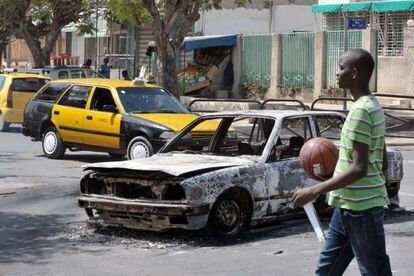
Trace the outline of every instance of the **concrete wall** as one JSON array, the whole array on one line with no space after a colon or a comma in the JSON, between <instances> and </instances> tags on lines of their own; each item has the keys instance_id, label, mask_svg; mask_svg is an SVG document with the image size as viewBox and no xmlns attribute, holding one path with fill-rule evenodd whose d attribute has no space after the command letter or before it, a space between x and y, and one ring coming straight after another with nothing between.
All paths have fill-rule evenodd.
<instances>
[{"instance_id":1,"label":"concrete wall","mask_svg":"<svg viewBox=\"0 0 414 276\"><path fill-rule=\"evenodd\" d=\"M391 57L379 56L378 59L377 92L382 93L404 94L405 85L404 87L405 78L404 61L404 57Z\"/></svg>"},{"instance_id":2,"label":"concrete wall","mask_svg":"<svg viewBox=\"0 0 414 276\"><path fill-rule=\"evenodd\" d=\"M270 33L270 11L267 9L260 10L254 9L238 8L233 10L229 9L213 10L206 12L202 12L200 20L195 23L195 33L201 33L205 35L223 35L230 34L253 33Z\"/></svg>"},{"instance_id":3,"label":"concrete wall","mask_svg":"<svg viewBox=\"0 0 414 276\"><path fill-rule=\"evenodd\" d=\"M205 35L247 34L252 33L278 33L294 31L317 31L317 19L311 10L311 5L276 5L271 9L262 9L244 8L213 10L206 12L202 12L200 19L195 25L195 33L201 33Z\"/></svg>"}]
</instances>

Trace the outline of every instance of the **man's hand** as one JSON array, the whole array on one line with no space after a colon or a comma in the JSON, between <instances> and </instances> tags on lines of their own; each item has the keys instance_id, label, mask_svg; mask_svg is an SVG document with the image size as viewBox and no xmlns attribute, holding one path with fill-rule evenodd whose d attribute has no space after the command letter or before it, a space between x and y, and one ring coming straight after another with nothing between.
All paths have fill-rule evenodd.
<instances>
[{"instance_id":1,"label":"man's hand","mask_svg":"<svg viewBox=\"0 0 414 276\"><path fill-rule=\"evenodd\" d=\"M292 202L297 206L301 207L307 203L312 201L317 198L318 195L313 188L314 187L304 187L306 188L301 188L295 192L295 193L292 198Z\"/></svg>"}]
</instances>

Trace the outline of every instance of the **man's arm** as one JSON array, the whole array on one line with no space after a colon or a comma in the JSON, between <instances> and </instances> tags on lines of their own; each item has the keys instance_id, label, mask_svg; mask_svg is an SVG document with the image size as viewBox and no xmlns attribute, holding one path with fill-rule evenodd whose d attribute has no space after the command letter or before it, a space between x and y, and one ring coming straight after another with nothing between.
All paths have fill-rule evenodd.
<instances>
[{"instance_id":1,"label":"man's arm","mask_svg":"<svg viewBox=\"0 0 414 276\"><path fill-rule=\"evenodd\" d=\"M384 175L385 178L387 174L388 164L388 159L387 150L385 142L384 143L383 154L383 158L382 171Z\"/></svg>"},{"instance_id":2,"label":"man's arm","mask_svg":"<svg viewBox=\"0 0 414 276\"><path fill-rule=\"evenodd\" d=\"M307 203L313 200L321 194L347 186L357 181L367 175L369 158L369 145L361 142L353 141L353 151L352 149L353 162L351 166L345 171L340 175L336 177L323 182L311 187L302 188L297 191L292 198L293 203L298 206L302 206Z\"/></svg>"}]
</instances>

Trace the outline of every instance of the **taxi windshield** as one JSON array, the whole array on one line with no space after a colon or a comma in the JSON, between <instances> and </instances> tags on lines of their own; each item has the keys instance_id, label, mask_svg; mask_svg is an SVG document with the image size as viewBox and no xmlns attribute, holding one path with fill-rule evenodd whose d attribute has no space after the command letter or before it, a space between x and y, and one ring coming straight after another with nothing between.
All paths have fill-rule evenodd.
<instances>
[{"instance_id":1,"label":"taxi windshield","mask_svg":"<svg viewBox=\"0 0 414 276\"><path fill-rule=\"evenodd\" d=\"M187 109L173 96L162 88L152 87L123 87L121 88L117 88L118 95L122 104L124 108L127 113L139 114L146 113L189 113Z\"/></svg>"}]
</instances>

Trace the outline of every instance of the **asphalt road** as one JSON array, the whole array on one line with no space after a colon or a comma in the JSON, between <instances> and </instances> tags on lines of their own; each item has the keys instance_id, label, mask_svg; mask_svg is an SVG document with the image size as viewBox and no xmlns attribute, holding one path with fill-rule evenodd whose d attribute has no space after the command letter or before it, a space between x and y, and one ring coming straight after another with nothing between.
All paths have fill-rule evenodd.
<instances>
[{"instance_id":1,"label":"asphalt road","mask_svg":"<svg viewBox=\"0 0 414 276\"><path fill-rule=\"evenodd\" d=\"M64 160L49 160L42 155L41 144L30 140L19 133L16 127L12 133L0 133L0 275L256 275L312 275L321 246L306 219L289 226L278 226L267 229L257 229L241 237L224 240L206 236L201 232L191 232L179 231L171 233L158 234L114 228L106 228L96 229L88 226L84 212L76 206L75 198L78 194L79 179L82 174L81 165L90 162L110 161L106 154L85 152L69 153ZM414 268L414 253L412 249L414 232L414 215L403 214L391 214L386 220L386 233L388 250L394 275L411 275ZM414 210L414 147L403 147L405 176L401 188L401 205L409 210ZM356 261L352 262L345 275L359 275ZM328 220L324 220L324 227L326 230Z\"/></svg>"}]
</instances>

